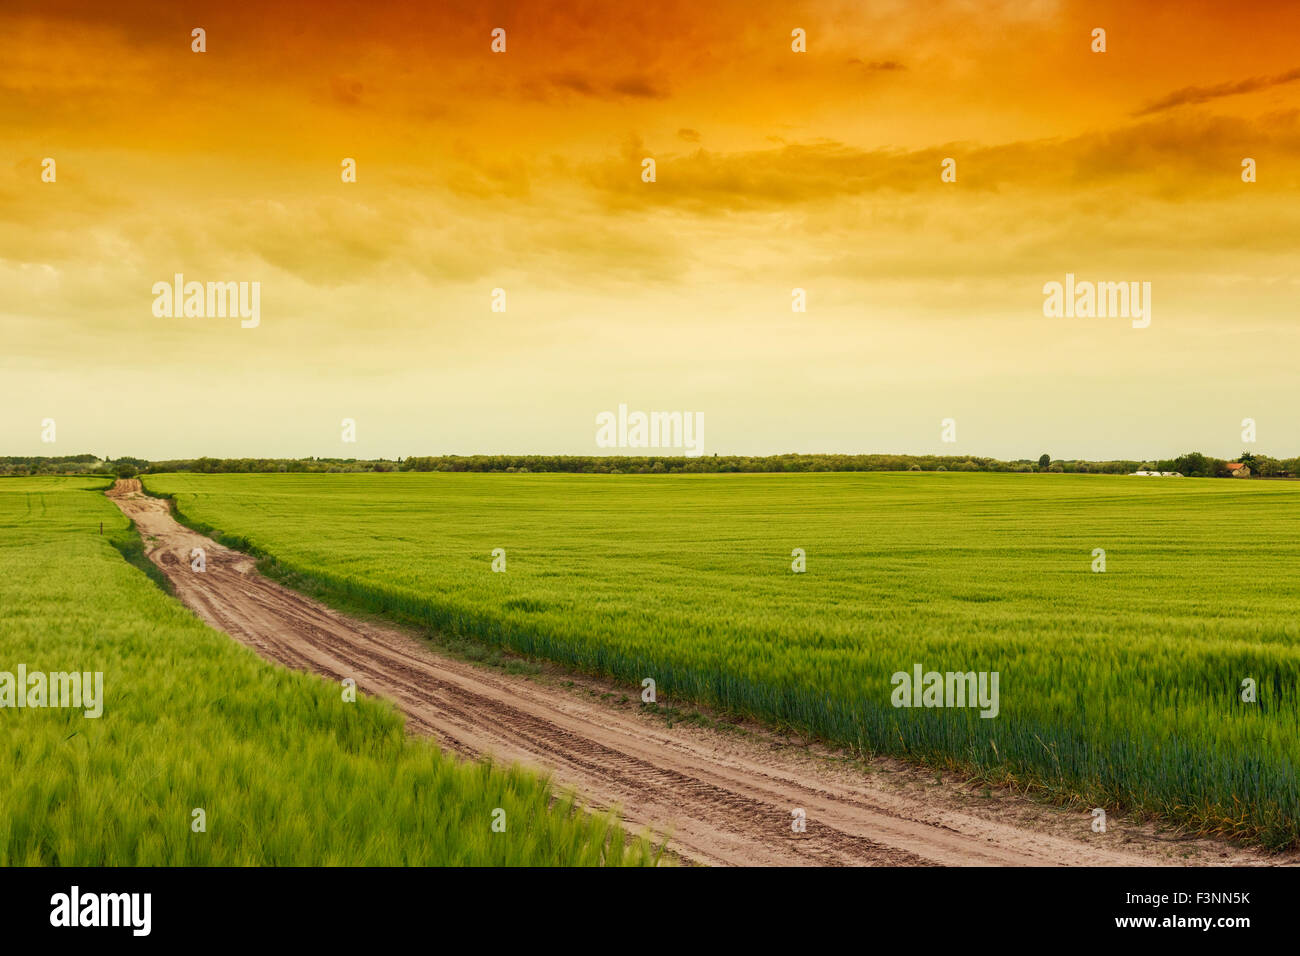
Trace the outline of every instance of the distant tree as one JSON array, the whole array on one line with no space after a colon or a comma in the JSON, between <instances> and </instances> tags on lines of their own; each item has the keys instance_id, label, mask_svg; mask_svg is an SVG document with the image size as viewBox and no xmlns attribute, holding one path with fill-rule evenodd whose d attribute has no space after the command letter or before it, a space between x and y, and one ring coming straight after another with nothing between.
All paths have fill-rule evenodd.
<instances>
[{"instance_id":1,"label":"distant tree","mask_svg":"<svg viewBox=\"0 0 1300 956\"><path fill-rule=\"evenodd\" d=\"M1044 470L1048 468L1052 462L1049 454L1044 453L1039 457L1038 462L1039 468Z\"/></svg>"},{"instance_id":2,"label":"distant tree","mask_svg":"<svg viewBox=\"0 0 1300 956\"><path fill-rule=\"evenodd\" d=\"M117 464L115 469L115 473L118 478L125 479L133 478L137 476L138 472L137 468L133 464L127 463Z\"/></svg>"},{"instance_id":3,"label":"distant tree","mask_svg":"<svg viewBox=\"0 0 1300 956\"><path fill-rule=\"evenodd\" d=\"M1188 477L1212 477L1211 464L1204 455L1198 452L1189 452L1176 459L1174 463L1175 470Z\"/></svg>"},{"instance_id":4,"label":"distant tree","mask_svg":"<svg viewBox=\"0 0 1300 956\"><path fill-rule=\"evenodd\" d=\"M1273 477L1284 473L1281 464L1278 460L1262 455L1254 456L1252 467L1252 472L1262 477Z\"/></svg>"}]
</instances>

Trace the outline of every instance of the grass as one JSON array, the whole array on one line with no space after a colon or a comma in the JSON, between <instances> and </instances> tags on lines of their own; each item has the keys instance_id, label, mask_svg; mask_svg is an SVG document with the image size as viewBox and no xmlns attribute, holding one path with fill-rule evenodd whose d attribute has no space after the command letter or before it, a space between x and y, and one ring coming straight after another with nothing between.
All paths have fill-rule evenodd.
<instances>
[{"instance_id":1,"label":"grass","mask_svg":"<svg viewBox=\"0 0 1300 956\"><path fill-rule=\"evenodd\" d=\"M462 639L497 645L624 681L638 697L642 678L654 677L661 702L693 700L869 752L898 754L996 779L1028 782L1067 799L1161 815L1199 832L1226 833L1282 848L1300 841L1300 624L1293 613L1300 584L1300 484L1091 476L1085 475L880 474L639 476L429 474L150 476L148 488L173 497L181 517L265 558L271 568L343 601ZM1000 714L984 720L971 708L901 709L891 705L891 675L920 663L926 670L1000 672ZM793 548L807 549L807 574L791 573ZM491 572L492 549L506 549L507 572ZM1091 572L1096 548L1106 549L1106 573ZM1257 682L1257 702L1240 699L1247 677Z\"/></svg>"},{"instance_id":2,"label":"grass","mask_svg":"<svg viewBox=\"0 0 1300 956\"><path fill-rule=\"evenodd\" d=\"M103 672L105 713L96 720L69 709L0 708L0 865L571 865L654 862L654 852L643 841L628 841L613 817L588 815L530 772L458 762L404 733L402 718L387 703L364 697L345 703L339 687L317 677L277 668L201 622L125 560L143 552L128 520L100 493L108 482L94 479L0 479L0 670ZM492 831L493 810L505 810L505 832ZM195 808L206 813L206 832L192 830Z\"/></svg>"}]
</instances>

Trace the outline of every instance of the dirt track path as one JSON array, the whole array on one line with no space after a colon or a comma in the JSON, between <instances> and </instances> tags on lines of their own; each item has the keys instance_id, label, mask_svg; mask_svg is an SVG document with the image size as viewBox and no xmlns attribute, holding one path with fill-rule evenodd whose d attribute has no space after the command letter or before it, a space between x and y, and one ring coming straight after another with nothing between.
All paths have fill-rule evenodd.
<instances>
[{"instance_id":1,"label":"dirt track path","mask_svg":"<svg viewBox=\"0 0 1300 956\"><path fill-rule=\"evenodd\" d=\"M619 806L629 829L671 833L669 848L687 861L725 865L1119 865L1164 863L1260 864L1280 860L1212 841L1171 839L1143 826L1112 821L1108 834L1091 834L1089 813L1044 807L1014 794L983 795L892 760L873 761L868 772L825 751L793 744L758 728L742 735L684 725L601 701L595 682L576 679L577 690L439 656L416 638L393 628L347 617L259 575L253 558L226 548L174 521L166 502L142 495L138 480L119 481L109 495L142 532L148 555L172 580L181 599L204 619L270 660L338 680L352 676L361 690L393 700L407 714L409 727L468 757L489 756L545 769L560 787L572 787L589 807ZM190 570L192 548L205 549L206 573ZM806 833L791 832L792 809L806 811Z\"/></svg>"}]
</instances>

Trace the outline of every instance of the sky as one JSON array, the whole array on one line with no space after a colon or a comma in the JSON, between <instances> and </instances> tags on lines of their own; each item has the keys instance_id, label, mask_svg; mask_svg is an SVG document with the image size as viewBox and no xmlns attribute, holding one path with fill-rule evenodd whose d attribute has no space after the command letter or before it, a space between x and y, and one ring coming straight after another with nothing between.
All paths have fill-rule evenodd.
<instances>
[{"instance_id":1,"label":"sky","mask_svg":"<svg viewBox=\"0 0 1300 956\"><path fill-rule=\"evenodd\" d=\"M429 3L244 0L183 3L6 0L0 10L0 455L367 457L478 453L679 454L679 449L598 448L596 416L618 408L702 415L705 454L902 453L1143 460L1183 453L1300 455L1300 258L1300 5L1253 2L672 2ZM244 329L238 317L157 315L155 286L180 274L188 281L259 283L259 324ZM1045 284L1075 281L1150 283L1150 325L1121 316L1045 316ZM1242 442L1243 419L1255 421L1256 444ZM356 160L356 182L343 182L343 160ZM1255 182L1243 182L1243 159L1255 160Z\"/></svg>"}]
</instances>

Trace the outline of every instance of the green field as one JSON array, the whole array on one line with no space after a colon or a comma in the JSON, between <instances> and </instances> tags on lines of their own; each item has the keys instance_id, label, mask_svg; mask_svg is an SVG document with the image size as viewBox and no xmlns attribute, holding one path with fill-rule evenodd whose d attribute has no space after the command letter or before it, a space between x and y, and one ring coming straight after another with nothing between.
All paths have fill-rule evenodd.
<instances>
[{"instance_id":1,"label":"green field","mask_svg":"<svg viewBox=\"0 0 1300 956\"><path fill-rule=\"evenodd\" d=\"M363 697L346 704L338 687L319 678L277 668L201 622L121 557L140 546L126 518L100 493L109 482L90 478L0 479L0 670L103 672L103 716L88 719L80 709L0 708L0 865L486 865L648 862L645 844L629 846L611 819L583 814L530 773L459 763L404 733L402 719L385 703ZM492 832L493 810L505 809L505 832ZM206 813L206 832L192 831L196 807Z\"/></svg>"},{"instance_id":2,"label":"green field","mask_svg":"<svg viewBox=\"0 0 1300 956\"><path fill-rule=\"evenodd\" d=\"M1295 612L1300 584L1300 483L1095 476L912 474L600 476L426 474L151 476L148 489L173 496L183 519L267 556L267 569L352 605L617 677L638 690L643 677L656 679L661 702L690 699L791 726L870 752L889 752L1041 785L1064 797L1161 814L1203 832L1227 832L1280 847L1300 837L1300 627ZM890 676L918 664L928 671L999 672L1000 713L986 720L973 708L896 708ZM807 552L807 573L791 573L791 551ZM507 572L490 570L494 548L506 549ZM1241 701L1242 680L1257 681L1257 702ZM1106 573L1091 571L1096 548L1106 550Z\"/></svg>"}]
</instances>

